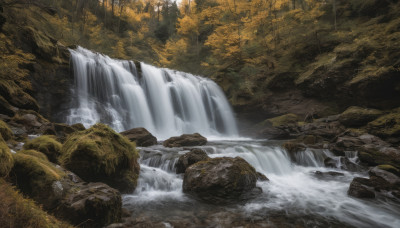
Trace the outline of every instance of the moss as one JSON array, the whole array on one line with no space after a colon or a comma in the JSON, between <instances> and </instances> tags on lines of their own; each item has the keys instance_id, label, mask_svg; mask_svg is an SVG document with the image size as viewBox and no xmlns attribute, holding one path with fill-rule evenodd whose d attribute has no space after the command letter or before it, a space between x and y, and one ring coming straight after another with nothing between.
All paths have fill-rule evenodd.
<instances>
[{"instance_id":1,"label":"moss","mask_svg":"<svg viewBox=\"0 0 400 228\"><path fill-rule=\"evenodd\" d=\"M37 111L39 110L39 107L35 99L21 89L14 81L10 80L6 80L0 79L0 95L4 97L9 103L19 108L26 109L31 109Z\"/></svg>"},{"instance_id":2,"label":"moss","mask_svg":"<svg viewBox=\"0 0 400 228\"><path fill-rule=\"evenodd\" d=\"M117 179L122 178L134 183L133 188L136 184L139 171L139 166L136 160L139 156L134 143L132 143L125 137L117 133L109 127L103 124L97 124L86 130L77 132L72 134L63 145L62 150L61 163L68 169L74 172L86 181L103 181L110 185L119 187L122 182Z\"/></svg>"},{"instance_id":3,"label":"moss","mask_svg":"<svg viewBox=\"0 0 400 228\"><path fill-rule=\"evenodd\" d=\"M384 113L382 111L374 109L362 108L363 107L352 106L347 109L340 115L339 120L340 122L346 126L362 126L375 119Z\"/></svg>"},{"instance_id":4,"label":"moss","mask_svg":"<svg viewBox=\"0 0 400 228\"><path fill-rule=\"evenodd\" d=\"M19 227L42 228L66 228L73 227L68 224L60 221L45 212L32 200L25 198L8 183L0 179L0 213L1 217L0 222L0 227Z\"/></svg>"},{"instance_id":5,"label":"moss","mask_svg":"<svg viewBox=\"0 0 400 228\"><path fill-rule=\"evenodd\" d=\"M8 176L9 173L12 168L14 163L12 155L6 143L3 139L1 135L0 136L0 177L4 177Z\"/></svg>"},{"instance_id":6,"label":"moss","mask_svg":"<svg viewBox=\"0 0 400 228\"><path fill-rule=\"evenodd\" d=\"M400 157L396 151L392 150L386 150L380 151L379 149L375 148L365 148L361 147L360 149L359 147L359 154L358 154L360 161L372 166L381 165L390 165L398 169L400 169Z\"/></svg>"},{"instance_id":7,"label":"moss","mask_svg":"<svg viewBox=\"0 0 400 228\"><path fill-rule=\"evenodd\" d=\"M43 160L48 161L48 159L46 155L41 152L34 150L22 150L18 151L19 154L23 154L28 155L39 158L39 159Z\"/></svg>"},{"instance_id":8,"label":"moss","mask_svg":"<svg viewBox=\"0 0 400 228\"><path fill-rule=\"evenodd\" d=\"M368 124L368 131L372 134L374 134L383 137L388 137L399 136L400 134L400 109L399 108L393 110L389 113L380 117L373 121L369 123Z\"/></svg>"},{"instance_id":9,"label":"moss","mask_svg":"<svg viewBox=\"0 0 400 228\"><path fill-rule=\"evenodd\" d=\"M16 185L23 193L28 195L34 199L40 202L45 202L49 197L48 193L52 190L52 184L65 176L64 172L58 169L46 159L43 159L43 156L34 155L30 152L18 152L13 155L15 163L10 175L13 181Z\"/></svg>"},{"instance_id":10,"label":"moss","mask_svg":"<svg viewBox=\"0 0 400 228\"><path fill-rule=\"evenodd\" d=\"M262 123L263 127L264 126L268 123L272 124L273 127L284 126L284 125L293 124L297 124L297 123L299 119L297 115L293 114L289 113L291 114L288 114L280 116L273 118L268 119L263 122Z\"/></svg>"},{"instance_id":11,"label":"moss","mask_svg":"<svg viewBox=\"0 0 400 228\"><path fill-rule=\"evenodd\" d=\"M0 121L0 133L4 140L9 140L13 138L13 133L10 129L6 123L1 120Z\"/></svg>"},{"instance_id":12,"label":"moss","mask_svg":"<svg viewBox=\"0 0 400 228\"><path fill-rule=\"evenodd\" d=\"M391 165L378 165L377 167L380 169L390 172L396 175L400 175L400 170Z\"/></svg>"},{"instance_id":13,"label":"moss","mask_svg":"<svg viewBox=\"0 0 400 228\"><path fill-rule=\"evenodd\" d=\"M31 140L24 144L23 148L27 150L31 150L30 149L39 151L45 154L49 160L57 164L58 158L61 154L61 152L62 144L57 141L56 140L54 136L44 135Z\"/></svg>"}]
</instances>

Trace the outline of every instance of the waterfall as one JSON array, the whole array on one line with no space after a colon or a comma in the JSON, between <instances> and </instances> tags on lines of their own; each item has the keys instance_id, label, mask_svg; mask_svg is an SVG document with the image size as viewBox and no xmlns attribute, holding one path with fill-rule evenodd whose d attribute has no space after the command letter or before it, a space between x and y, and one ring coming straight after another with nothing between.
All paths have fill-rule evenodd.
<instances>
[{"instance_id":1,"label":"waterfall","mask_svg":"<svg viewBox=\"0 0 400 228\"><path fill-rule=\"evenodd\" d=\"M223 92L217 84L209 79L182 72L152 66L144 63L140 63L141 74L138 74L134 61L117 60L79 47L75 50L71 50L71 62L73 69L75 81L73 91L74 97L66 120L68 124L81 123L88 127L98 122L106 123L118 132L136 127L144 127L159 138L163 139L185 133L193 133L197 132L205 136L228 137L237 137L238 132L232 110Z\"/></svg>"}]
</instances>

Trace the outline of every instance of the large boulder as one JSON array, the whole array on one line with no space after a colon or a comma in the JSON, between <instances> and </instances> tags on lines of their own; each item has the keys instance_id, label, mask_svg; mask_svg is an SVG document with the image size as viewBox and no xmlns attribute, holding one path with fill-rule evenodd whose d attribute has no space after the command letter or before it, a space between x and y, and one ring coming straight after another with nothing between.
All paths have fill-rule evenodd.
<instances>
[{"instance_id":1,"label":"large boulder","mask_svg":"<svg viewBox=\"0 0 400 228\"><path fill-rule=\"evenodd\" d=\"M358 154L360 161L361 161L371 166L380 165L391 165L398 169L400 169L400 153L399 149L392 147L379 147L375 145L369 144L363 146L358 148Z\"/></svg>"},{"instance_id":2,"label":"large boulder","mask_svg":"<svg viewBox=\"0 0 400 228\"><path fill-rule=\"evenodd\" d=\"M123 192L132 192L136 187L140 168L137 160L139 156L134 144L130 142L127 138L117 133L109 127L103 124L97 124L86 130L77 132L71 135L64 144L62 148L61 162L64 167L73 172L88 182L103 182Z\"/></svg>"},{"instance_id":3,"label":"large boulder","mask_svg":"<svg viewBox=\"0 0 400 228\"><path fill-rule=\"evenodd\" d=\"M163 144L166 147L175 147L194 146L199 146L204 145L207 143L207 139L198 133L193 133L195 134L184 134L178 137L172 137L164 141Z\"/></svg>"},{"instance_id":4,"label":"large boulder","mask_svg":"<svg viewBox=\"0 0 400 228\"><path fill-rule=\"evenodd\" d=\"M84 224L84 227L101 227L111 223L120 221L121 217L121 196L119 192L105 184L101 183L85 183L76 175L64 169L49 162L44 154L31 150L18 151L14 156L15 164L11 171L10 178L20 191L42 205L44 209L51 212L59 218L66 220L75 225L80 225Z\"/></svg>"},{"instance_id":5,"label":"large boulder","mask_svg":"<svg viewBox=\"0 0 400 228\"><path fill-rule=\"evenodd\" d=\"M62 144L57 141L54 136L44 135L39 137L38 137L28 141L28 142L24 144L23 148L27 150L35 150L41 152L46 155L49 160L54 163L58 163L58 159L61 154L61 152Z\"/></svg>"},{"instance_id":6,"label":"large boulder","mask_svg":"<svg viewBox=\"0 0 400 228\"><path fill-rule=\"evenodd\" d=\"M357 127L362 126L368 123L369 122L374 120L384 113L381 110L363 108L355 106L352 106L347 109L339 116L339 120L344 126L351 127Z\"/></svg>"},{"instance_id":7,"label":"large boulder","mask_svg":"<svg viewBox=\"0 0 400 228\"><path fill-rule=\"evenodd\" d=\"M354 178L350 185L348 192L348 195L358 198L375 198L375 193L369 179L359 177L355 177L357 178Z\"/></svg>"},{"instance_id":8,"label":"large boulder","mask_svg":"<svg viewBox=\"0 0 400 228\"><path fill-rule=\"evenodd\" d=\"M28 94L23 91L14 81L10 80L0 80L0 95L7 101L9 105L12 105L19 108L24 109L38 111L39 107L35 99L33 98ZM9 112L13 112L13 111L12 107ZM12 114L7 112L4 114Z\"/></svg>"},{"instance_id":9,"label":"large boulder","mask_svg":"<svg viewBox=\"0 0 400 228\"><path fill-rule=\"evenodd\" d=\"M256 184L258 176L256 170L242 158L238 157L233 158L225 157L221 157L195 163L186 169L183 182L183 191L208 202L219 203L224 203L247 198L252 193L256 190Z\"/></svg>"},{"instance_id":10,"label":"large boulder","mask_svg":"<svg viewBox=\"0 0 400 228\"><path fill-rule=\"evenodd\" d=\"M262 129L258 134L259 136L270 139L286 139L291 137L291 134L293 134L297 133L298 129L298 123L297 123L299 119L297 115L293 114L289 113L291 114L287 114L280 116L268 119L258 124L260 125Z\"/></svg>"},{"instance_id":11,"label":"large boulder","mask_svg":"<svg viewBox=\"0 0 400 228\"><path fill-rule=\"evenodd\" d=\"M13 158L9 148L8 147L6 143L3 139L1 135L0 136L0 177L4 177L8 176L9 173L13 166Z\"/></svg>"},{"instance_id":12,"label":"large boulder","mask_svg":"<svg viewBox=\"0 0 400 228\"><path fill-rule=\"evenodd\" d=\"M398 139L400 135L400 108L398 108L393 110L389 113L385 115L381 116L373 121L369 122L367 128L368 126L368 130L371 134L379 136L383 138L388 138L392 137Z\"/></svg>"},{"instance_id":13,"label":"large boulder","mask_svg":"<svg viewBox=\"0 0 400 228\"><path fill-rule=\"evenodd\" d=\"M142 147L151 146L157 144L157 138L144 128L135 128L128 130L120 133L120 134L125 136L126 137L131 141L136 143L137 146L144 146Z\"/></svg>"},{"instance_id":14,"label":"large boulder","mask_svg":"<svg viewBox=\"0 0 400 228\"><path fill-rule=\"evenodd\" d=\"M186 170L189 166L198 162L208 160L209 158L206 152L200 149L195 148L197 149L192 149L191 151L180 156L176 164L175 165L177 174L181 173L185 173Z\"/></svg>"}]
</instances>

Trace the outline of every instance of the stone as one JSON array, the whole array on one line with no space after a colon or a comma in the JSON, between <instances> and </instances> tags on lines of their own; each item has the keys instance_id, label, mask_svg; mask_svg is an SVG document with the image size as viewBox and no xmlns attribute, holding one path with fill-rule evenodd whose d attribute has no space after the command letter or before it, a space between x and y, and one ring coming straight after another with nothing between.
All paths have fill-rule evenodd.
<instances>
[{"instance_id":1,"label":"stone","mask_svg":"<svg viewBox=\"0 0 400 228\"><path fill-rule=\"evenodd\" d=\"M348 195L358 198L375 198L375 193L373 189L370 185L370 180L365 178L357 177L355 178L354 178L350 185L348 192Z\"/></svg>"},{"instance_id":2,"label":"stone","mask_svg":"<svg viewBox=\"0 0 400 228\"><path fill-rule=\"evenodd\" d=\"M14 160L12 156L11 152L9 148L4 140L0 134L0 177L7 177L12 168L14 164Z\"/></svg>"},{"instance_id":3,"label":"stone","mask_svg":"<svg viewBox=\"0 0 400 228\"><path fill-rule=\"evenodd\" d=\"M157 138L144 128L135 128L128 130L120 133L120 134L125 136L126 137L131 141L136 143L137 146L145 147L150 146L157 144Z\"/></svg>"},{"instance_id":4,"label":"stone","mask_svg":"<svg viewBox=\"0 0 400 228\"><path fill-rule=\"evenodd\" d=\"M369 122L374 120L384 113L380 110L364 108L353 106L347 109L340 115L339 119L340 123L347 127L359 127L365 125Z\"/></svg>"},{"instance_id":5,"label":"stone","mask_svg":"<svg viewBox=\"0 0 400 228\"><path fill-rule=\"evenodd\" d=\"M6 123L1 120L0 121L0 134L5 141L12 139L14 137L13 133Z\"/></svg>"},{"instance_id":6,"label":"stone","mask_svg":"<svg viewBox=\"0 0 400 228\"><path fill-rule=\"evenodd\" d=\"M136 187L139 174L140 167L137 160L139 156L134 144L130 142L127 138L117 133L109 127L103 124L97 124L86 130L77 132L69 136L64 144L61 151L62 155L60 159L62 166L75 173L87 182L103 182L125 193L132 193Z\"/></svg>"},{"instance_id":7,"label":"stone","mask_svg":"<svg viewBox=\"0 0 400 228\"><path fill-rule=\"evenodd\" d=\"M178 137L172 137L163 142L163 146L168 147L175 147L194 146L201 146L206 144L207 143L207 139L201 135L197 133L193 133L195 134L184 134Z\"/></svg>"},{"instance_id":8,"label":"stone","mask_svg":"<svg viewBox=\"0 0 400 228\"><path fill-rule=\"evenodd\" d=\"M232 158L226 157L221 157L219 158L215 158L195 163L186 169L183 182L183 191L207 202L216 203L225 203L248 198L256 190L256 184L258 176L254 168L243 159L239 157Z\"/></svg>"},{"instance_id":9,"label":"stone","mask_svg":"<svg viewBox=\"0 0 400 228\"><path fill-rule=\"evenodd\" d=\"M44 135L39 137L38 137L28 141L28 142L24 144L23 148L26 150L35 150L41 152L46 155L49 160L54 163L59 163L58 159L61 154L61 152L62 144L56 140L54 136Z\"/></svg>"},{"instance_id":10,"label":"stone","mask_svg":"<svg viewBox=\"0 0 400 228\"><path fill-rule=\"evenodd\" d=\"M188 167L198 162L208 160L209 158L206 152L200 149L196 149L193 149L189 152L185 154L180 156L176 164L175 165L177 174L184 173Z\"/></svg>"}]
</instances>

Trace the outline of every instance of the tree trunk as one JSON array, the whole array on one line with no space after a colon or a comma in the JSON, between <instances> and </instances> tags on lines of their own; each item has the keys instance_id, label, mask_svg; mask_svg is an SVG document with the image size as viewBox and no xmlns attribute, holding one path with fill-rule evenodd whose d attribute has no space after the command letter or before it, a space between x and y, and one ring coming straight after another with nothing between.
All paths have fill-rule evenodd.
<instances>
[{"instance_id":1,"label":"tree trunk","mask_svg":"<svg viewBox=\"0 0 400 228\"><path fill-rule=\"evenodd\" d=\"M336 0L332 0L333 7L334 21L334 28L336 32L337 30L337 22L336 7Z\"/></svg>"}]
</instances>

